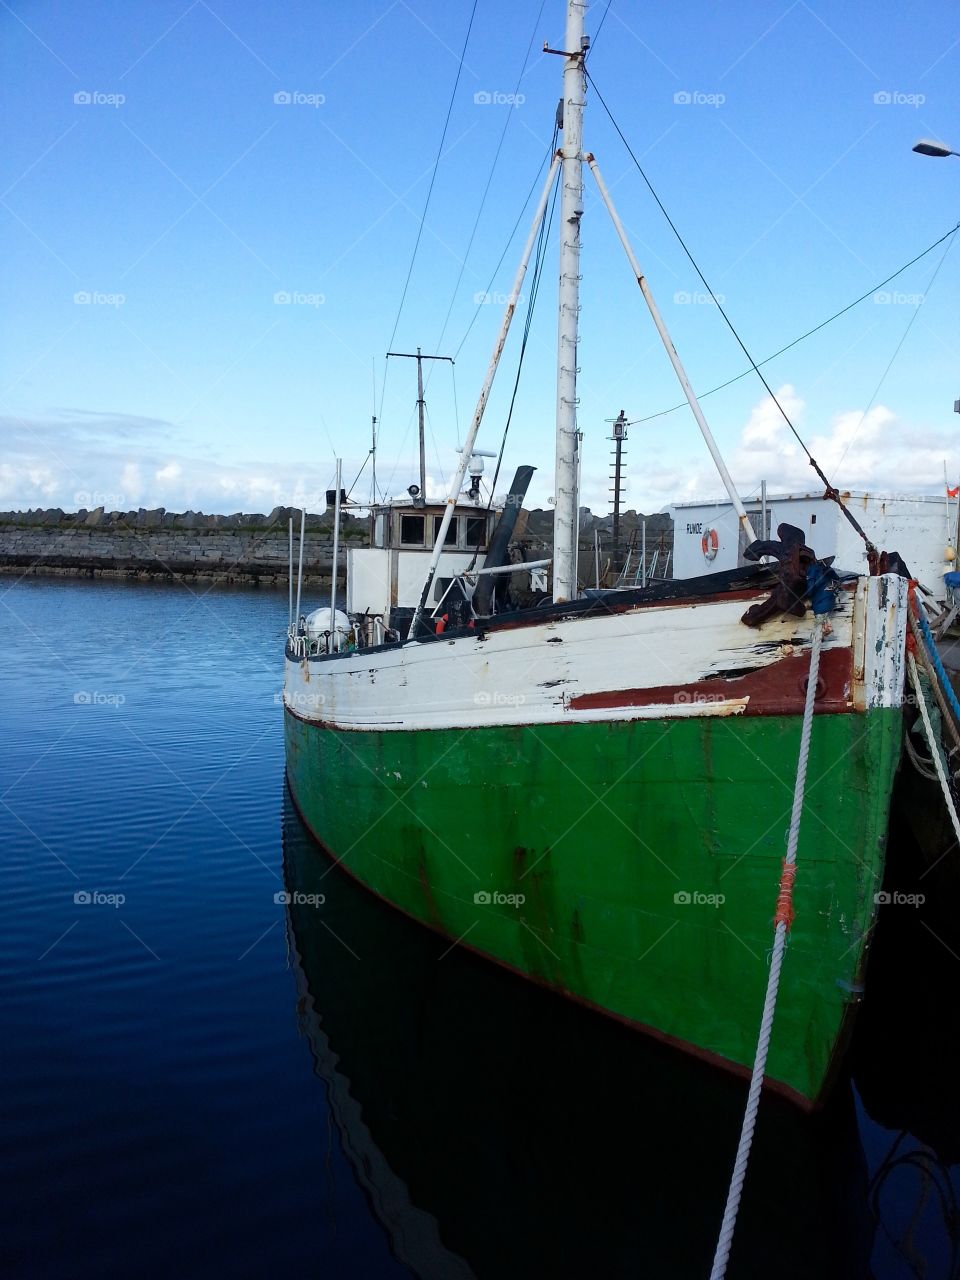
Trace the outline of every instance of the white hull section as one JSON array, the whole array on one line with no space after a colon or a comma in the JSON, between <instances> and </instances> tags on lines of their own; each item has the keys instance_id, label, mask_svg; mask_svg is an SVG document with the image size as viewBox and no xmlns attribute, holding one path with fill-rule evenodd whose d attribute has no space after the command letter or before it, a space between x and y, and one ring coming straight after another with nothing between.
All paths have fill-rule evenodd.
<instances>
[{"instance_id":1,"label":"white hull section","mask_svg":"<svg viewBox=\"0 0 960 1280\"><path fill-rule=\"evenodd\" d=\"M614 615L578 616L463 636L337 656L286 660L284 705L303 719L349 731L392 731L738 715L748 710L750 696L726 696L723 673L758 671L806 652L814 618L777 618L754 630L739 622L744 610L766 593L758 592L755 597L640 605ZM860 579L855 591L843 591L823 649L853 648L847 709L902 705L908 583L894 575ZM654 696L643 705L577 708L579 698L622 690L665 689L662 702ZM710 694L690 696L670 688L710 681Z\"/></svg>"}]
</instances>

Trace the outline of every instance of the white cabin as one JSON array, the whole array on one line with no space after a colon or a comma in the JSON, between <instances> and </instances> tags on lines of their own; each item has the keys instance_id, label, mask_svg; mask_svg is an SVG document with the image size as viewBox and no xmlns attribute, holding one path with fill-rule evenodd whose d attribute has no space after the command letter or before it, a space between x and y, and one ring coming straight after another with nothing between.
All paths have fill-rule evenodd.
<instances>
[{"instance_id":1,"label":"white cabin","mask_svg":"<svg viewBox=\"0 0 960 1280\"><path fill-rule=\"evenodd\" d=\"M371 508L372 545L366 548L352 547L347 550L347 613L381 615L390 627L392 614L417 607L425 581L430 558L445 510L445 504L411 498L394 500ZM431 606L438 602L450 579L472 567L482 567L492 531L503 504L489 509L485 500L463 497L456 507L448 531L433 587Z\"/></svg>"},{"instance_id":2,"label":"white cabin","mask_svg":"<svg viewBox=\"0 0 960 1280\"><path fill-rule=\"evenodd\" d=\"M879 551L898 551L913 576L939 600L945 598L944 573L956 568L957 506L945 495L908 495L890 496L845 492L840 497ZM758 538L776 539L778 525L786 522L803 530L806 542L820 558L836 556L834 568L843 572L867 572L865 545L836 503L820 494L784 494L767 496L765 525L759 500L744 504ZM675 578L690 578L743 565L746 540L740 532L738 519L729 501L679 503L668 508L674 521L673 573Z\"/></svg>"}]
</instances>

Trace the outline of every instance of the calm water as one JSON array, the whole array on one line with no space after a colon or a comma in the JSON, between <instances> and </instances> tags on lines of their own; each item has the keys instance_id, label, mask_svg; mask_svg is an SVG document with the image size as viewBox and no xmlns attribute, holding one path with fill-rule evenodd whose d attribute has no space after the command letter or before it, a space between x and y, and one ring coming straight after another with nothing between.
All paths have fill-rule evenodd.
<instances>
[{"instance_id":1,"label":"calm water","mask_svg":"<svg viewBox=\"0 0 960 1280\"><path fill-rule=\"evenodd\" d=\"M707 1276L739 1128L746 1087L481 962L399 916L329 868L293 813L285 792L279 683L287 604L284 594L77 582L0 580L2 931L2 1273L22 1277L237 1276L428 1277ZM908 909L881 919L849 1070L824 1116L805 1119L774 1098L763 1103L730 1275L948 1277L956 1273L960 1142L952 1045L960 946L940 921Z\"/></svg>"}]
</instances>

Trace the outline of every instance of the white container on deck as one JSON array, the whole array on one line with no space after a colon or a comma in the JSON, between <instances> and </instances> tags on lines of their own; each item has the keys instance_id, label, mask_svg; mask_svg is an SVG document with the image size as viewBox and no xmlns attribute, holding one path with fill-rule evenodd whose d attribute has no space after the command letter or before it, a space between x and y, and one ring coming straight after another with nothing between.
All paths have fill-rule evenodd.
<instances>
[{"instance_id":1,"label":"white container on deck","mask_svg":"<svg viewBox=\"0 0 960 1280\"><path fill-rule=\"evenodd\" d=\"M949 514L946 495L918 495L888 496L844 492L841 497L856 520L880 551L898 551L911 573L939 600L945 599L944 573L957 565L946 558L947 548L955 549L956 524L955 507L951 502ZM765 526L759 501L746 502L746 508L759 538L777 539L777 526L785 522L803 530L806 542L820 558L835 556L835 569L844 572L867 573L866 547L836 503L817 494L768 495ZM689 578L745 565L738 519L729 501L678 503L668 508L674 521L673 573L675 578ZM948 514L951 528L948 540Z\"/></svg>"}]
</instances>

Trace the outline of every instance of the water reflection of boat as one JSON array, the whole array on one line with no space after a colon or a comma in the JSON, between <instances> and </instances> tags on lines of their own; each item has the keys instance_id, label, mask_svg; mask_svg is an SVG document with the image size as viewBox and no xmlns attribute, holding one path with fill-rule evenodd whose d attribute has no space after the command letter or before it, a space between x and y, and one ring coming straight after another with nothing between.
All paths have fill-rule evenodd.
<instances>
[{"instance_id":1,"label":"water reflection of boat","mask_svg":"<svg viewBox=\"0 0 960 1280\"><path fill-rule=\"evenodd\" d=\"M422 1276L699 1276L707 1272L742 1111L743 1084L500 970L410 922L331 867L284 797L284 863L291 956L298 975L300 1022L328 1095L343 1147L400 1259ZM848 1088L842 1087L822 1115L807 1119L779 1099L770 1098L758 1131L734 1262L739 1275L761 1274L776 1256L778 1276L866 1277L873 1229L866 1208L867 1179Z\"/></svg>"}]
</instances>

